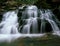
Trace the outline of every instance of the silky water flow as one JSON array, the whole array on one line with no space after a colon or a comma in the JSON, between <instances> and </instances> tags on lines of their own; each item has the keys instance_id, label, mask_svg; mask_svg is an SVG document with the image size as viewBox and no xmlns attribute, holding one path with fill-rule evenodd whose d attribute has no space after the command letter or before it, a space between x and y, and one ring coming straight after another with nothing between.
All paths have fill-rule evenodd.
<instances>
[{"instance_id":1,"label":"silky water flow","mask_svg":"<svg viewBox=\"0 0 60 46\"><path fill-rule=\"evenodd\" d=\"M50 12L52 11L48 9L46 10L38 9L36 6L32 5L31 6L27 6L24 11L22 11L21 21L23 21L23 22L22 26L20 23L18 23L18 10L13 11L9 11L3 14L3 16L2 20L0 24L0 41L7 41L11 42L9 41L14 40L20 37L37 37L45 35L43 32L45 31L45 28L46 24L45 26L47 20L50 24L51 25L53 34L55 34L60 35L60 26L59 28L60 25L59 26L60 23L58 20L57 18L56 20L56 18L52 12ZM40 22L41 23L38 22L39 20ZM59 24L57 24L58 22ZM20 24L20 26L18 25Z\"/></svg>"}]
</instances>

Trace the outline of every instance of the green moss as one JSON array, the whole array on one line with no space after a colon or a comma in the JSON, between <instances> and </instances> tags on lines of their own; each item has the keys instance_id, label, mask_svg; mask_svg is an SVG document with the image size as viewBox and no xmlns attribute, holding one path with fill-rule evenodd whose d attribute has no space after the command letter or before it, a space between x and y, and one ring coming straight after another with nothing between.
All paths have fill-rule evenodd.
<instances>
[{"instance_id":1,"label":"green moss","mask_svg":"<svg viewBox=\"0 0 60 46\"><path fill-rule=\"evenodd\" d=\"M13 10L22 5L23 4L27 4L25 5L29 4L27 5L36 4L37 4L38 7L42 7L42 8L46 9L50 8L48 9L55 9L50 5L52 4L47 3L46 0L1 0L0 2L0 11L3 11L1 10L2 8L4 12L6 10Z\"/></svg>"},{"instance_id":2,"label":"green moss","mask_svg":"<svg viewBox=\"0 0 60 46\"><path fill-rule=\"evenodd\" d=\"M0 43L0 46L60 46L60 37L52 35L46 35L48 36L44 36L39 38L40 37L34 38L30 38L28 37L24 38L20 38L10 43L5 43L7 42L3 43Z\"/></svg>"}]
</instances>

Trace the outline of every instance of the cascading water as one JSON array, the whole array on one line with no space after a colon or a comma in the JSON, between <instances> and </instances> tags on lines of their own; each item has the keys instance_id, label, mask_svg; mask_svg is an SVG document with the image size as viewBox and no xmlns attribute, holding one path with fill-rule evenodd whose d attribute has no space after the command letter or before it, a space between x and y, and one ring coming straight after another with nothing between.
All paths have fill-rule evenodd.
<instances>
[{"instance_id":1,"label":"cascading water","mask_svg":"<svg viewBox=\"0 0 60 46\"><path fill-rule=\"evenodd\" d=\"M30 34L30 29L32 24L32 30L33 34L35 32L37 32L38 26L37 17L38 13L37 12L38 8L35 6L29 6L25 9L26 10L22 12L22 18L21 19L25 21L26 21L26 23L23 27L22 30L23 28L22 32L23 30L22 34L25 30L27 34Z\"/></svg>"},{"instance_id":2,"label":"cascading water","mask_svg":"<svg viewBox=\"0 0 60 46\"><path fill-rule=\"evenodd\" d=\"M38 8L36 6L32 5L31 6L27 6L23 12L22 10L22 16L20 16L20 27L18 21L18 15L17 17L18 12L14 11L10 11L5 13L3 16L2 20L0 24L0 42L1 40L4 41L4 40L7 41L5 40L10 41L13 39L15 39L21 37L28 37L26 36L31 37L36 37L46 35L42 33L46 32L45 31L46 23L47 20L49 22L53 30L53 31L51 32L56 33L58 34L60 31L60 27L58 27L58 26L59 25L60 26L59 23L57 26L58 21L59 22L58 20L57 24L56 21L57 19L54 17L54 16L51 11L47 9L48 10L38 10ZM23 22L21 25L21 20ZM56 19L56 20L55 20L53 19L55 18ZM18 28L19 25L19 30ZM18 10L17 9L17 11L18 11Z\"/></svg>"},{"instance_id":3,"label":"cascading water","mask_svg":"<svg viewBox=\"0 0 60 46\"><path fill-rule=\"evenodd\" d=\"M18 26L17 18L18 20L17 16L17 12L16 14L15 11L10 11L6 13L3 15L2 23L1 21L0 26L0 34L14 34L18 33L18 28L17 30Z\"/></svg>"},{"instance_id":4,"label":"cascading water","mask_svg":"<svg viewBox=\"0 0 60 46\"><path fill-rule=\"evenodd\" d=\"M27 8L22 12L22 16L21 19L25 21L22 23L26 22L22 29L22 34L25 30L27 34L30 34L32 31L32 33L36 33L40 32L40 34L44 32L45 32L46 21L48 21L49 22L51 26L53 31L51 31L57 33L59 30L60 32L60 30L57 24L54 19L55 18L57 20L54 16L53 14L49 9L45 10L44 9L42 10L37 10L39 9L35 6L27 6ZM41 21L40 27L39 25L38 22L39 24L38 20ZM38 13L39 11L39 15ZM39 28L41 29L38 29Z\"/></svg>"},{"instance_id":5,"label":"cascading water","mask_svg":"<svg viewBox=\"0 0 60 46\"><path fill-rule=\"evenodd\" d=\"M50 10L48 9L49 10L45 10L44 14L43 11L40 10L41 15L40 16L41 20L44 20L48 21L50 24L53 30L53 32L58 34L59 32L60 34L60 27L59 29L58 25L53 19L54 16ZM44 21L42 21L42 22L43 22ZM42 23L41 22L41 24L42 24ZM59 26L60 26L60 25L59 24ZM42 29L43 29L43 28L42 27Z\"/></svg>"},{"instance_id":6,"label":"cascading water","mask_svg":"<svg viewBox=\"0 0 60 46\"><path fill-rule=\"evenodd\" d=\"M17 19L18 21L17 12L15 11L8 11L10 12L6 12L3 16L2 20L0 24L0 42L3 41L9 41L10 43L11 39L15 38L13 39L15 39L19 37L20 35L18 31L18 23Z\"/></svg>"}]
</instances>

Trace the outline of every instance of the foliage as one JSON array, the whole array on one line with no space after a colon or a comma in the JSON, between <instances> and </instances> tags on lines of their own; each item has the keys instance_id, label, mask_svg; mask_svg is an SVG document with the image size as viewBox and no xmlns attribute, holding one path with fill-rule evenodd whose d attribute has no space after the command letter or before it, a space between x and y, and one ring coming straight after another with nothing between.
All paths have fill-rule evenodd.
<instances>
[{"instance_id":1,"label":"foliage","mask_svg":"<svg viewBox=\"0 0 60 46\"><path fill-rule=\"evenodd\" d=\"M41 7L46 8L51 8L49 4L45 2L47 1L45 0L40 3L42 4Z\"/></svg>"},{"instance_id":2,"label":"foliage","mask_svg":"<svg viewBox=\"0 0 60 46\"><path fill-rule=\"evenodd\" d=\"M22 5L23 4L33 4L39 0L1 0L0 3L0 12L3 11L8 10L12 10L13 8L13 10Z\"/></svg>"},{"instance_id":3,"label":"foliage","mask_svg":"<svg viewBox=\"0 0 60 46\"><path fill-rule=\"evenodd\" d=\"M45 1L50 1L48 0L0 0L0 12L2 12L6 10L14 10L18 7L24 4L28 5L32 4L36 4L39 8L41 7L45 9L46 8L54 8L50 6L52 5L48 3Z\"/></svg>"},{"instance_id":4,"label":"foliage","mask_svg":"<svg viewBox=\"0 0 60 46\"><path fill-rule=\"evenodd\" d=\"M47 3L47 0L39 0L34 4L36 5L40 8L45 8L43 9L51 8L50 4Z\"/></svg>"},{"instance_id":5,"label":"foliage","mask_svg":"<svg viewBox=\"0 0 60 46\"><path fill-rule=\"evenodd\" d=\"M16 1L21 3L22 5L22 3L25 4L33 4L37 1L39 0L16 0Z\"/></svg>"}]
</instances>

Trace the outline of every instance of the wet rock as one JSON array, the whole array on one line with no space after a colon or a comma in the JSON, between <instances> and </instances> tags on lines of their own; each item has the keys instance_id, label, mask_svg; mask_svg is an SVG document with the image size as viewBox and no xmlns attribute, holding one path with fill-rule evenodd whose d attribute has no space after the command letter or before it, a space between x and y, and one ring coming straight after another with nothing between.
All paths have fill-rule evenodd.
<instances>
[{"instance_id":1,"label":"wet rock","mask_svg":"<svg viewBox=\"0 0 60 46\"><path fill-rule=\"evenodd\" d=\"M60 21L60 13L59 9L54 9L53 12L59 21Z\"/></svg>"}]
</instances>

